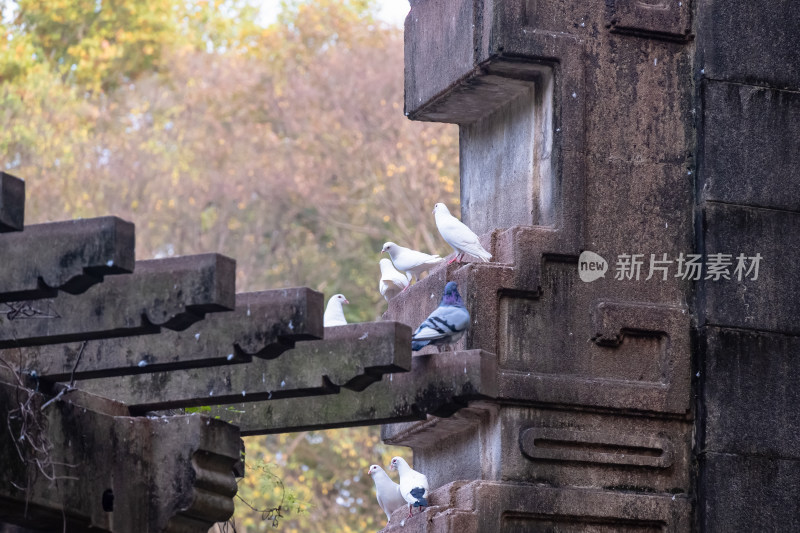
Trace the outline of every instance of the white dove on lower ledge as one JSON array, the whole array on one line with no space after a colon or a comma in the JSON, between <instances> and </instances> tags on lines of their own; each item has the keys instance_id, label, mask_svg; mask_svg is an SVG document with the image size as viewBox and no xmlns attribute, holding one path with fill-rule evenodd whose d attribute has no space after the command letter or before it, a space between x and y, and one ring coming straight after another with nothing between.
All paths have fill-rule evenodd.
<instances>
[{"instance_id":1,"label":"white dove on lower ledge","mask_svg":"<svg viewBox=\"0 0 800 533\"><path fill-rule=\"evenodd\" d=\"M343 311L342 304L349 304L349 302L343 294L336 294L329 299L323 318L323 326L326 327L348 325Z\"/></svg>"},{"instance_id":2,"label":"white dove on lower ledge","mask_svg":"<svg viewBox=\"0 0 800 533\"><path fill-rule=\"evenodd\" d=\"M409 512L408 517L413 517L412 507L420 507L420 509L428 506L427 498L429 493L429 485L426 476L412 469L405 460L398 456L392 459L390 465L390 469L398 471L400 479L399 487L401 495L407 504Z\"/></svg>"},{"instance_id":3,"label":"white dove on lower ledge","mask_svg":"<svg viewBox=\"0 0 800 533\"><path fill-rule=\"evenodd\" d=\"M406 504L406 502L400 492L400 488L379 465L371 465L368 472L375 484L377 501L387 517L387 526L391 518L392 512Z\"/></svg>"}]
</instances>

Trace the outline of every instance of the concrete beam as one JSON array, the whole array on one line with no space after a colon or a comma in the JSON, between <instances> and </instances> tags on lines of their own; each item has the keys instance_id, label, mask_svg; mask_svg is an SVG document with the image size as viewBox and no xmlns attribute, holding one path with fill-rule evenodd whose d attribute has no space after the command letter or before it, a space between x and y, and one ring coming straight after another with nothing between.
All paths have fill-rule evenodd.
<instances>
[{"instance_id":1,"label":"concrete beam","mask_svg":"<svg viewBox=\"0 0 800 533\"><path fill-rule=\"evenodd\" d=\"M115 217L102 217L91 219L32 225L19 232L0 233L0 256L3 260L3 268L0 272L0 302L7 302L55 297L58 290L74 294L82 293L95 284L101 282L106 275L129 273L133 271L135 258L134 247L134 225Z\"/></svg>"},{"instance_id":2,"label":"concrete beam","mask_svg":"<svg viewBox=\"0 0 800 533\"><path fill-rule=\"evenodd\" d=\"M443 417L450 416L473 400L491 398L496 394L496 357L492 354L478 350L413 356L411 372L389 374L360 392L343 389L336 395L285 399L238 404L228 407L214 407L210 414L240 427L243 436L390 423L425 419L428 414Z\"/></svg>"},{"instance_id":3,"label":"concrete beam","mask_svg":"<svg viewBox=\"0 0 800 533\"><path fill-rule=\"evenodd\" d=\"M136 262L136 273L126 276L114 276L79 296L63 294L57 298L24 302L5 303L5 313L0 314L0 349L97 339L156 333L163 328L181 330L204 317L205 313L229 310L235 307L235 261L219 254L200 255ZM23 235L27 232L0 236L0 240L18 235Z\"/></svg>"},{"instance_id":4,"label":"concrete beam","mask_svg":"<svg viewBox=\"0 0 800 533\"><path fill-rule=\"evenodd\" d=\"M163 331L159 334L98 340L27 348L22 350L23 367L27 372L35 371L42 379L52 382L159 372L181 369L249 362L253 357L271 359L293 347L296 341L318 339L323 337L323 295L308 288L287 289L237 294L235 311L213 314L182 331ZM110 388L117 390L118 379Z\"/></svg>"},{"instance_id":5,"label":"concrete beam","mask_svg":"<svg viewBox=\"0 0 800 533\"><path fill-rule=\"evenodd\" d=\"M294 349L275 359L254 359L246 364L235 364L242 361L224 361L227 366L177 370L132 376L83 381L78 386L83 390L127 404L134 415L154 410L220 404L335 393L341 386L359 390L379 379L383 373L408 371L411 367L411 331L408 326L393 322L376 322L326 328L324 340L297 343Z\"/></svg>"},{"instance_id":6,"label":"concrete beam","mask_svg":"<svg viewBox=\"0 0 800 533\"><path fill-rule=\"evenodd\" d=\"M87 409L68 395L58 402L45 406L47 398L15 384L0 382L0 417L4 422L0 431L0 461L5 466L0 473L0 517L5 521L34 529L125 533L180 531L206 532L213 523L230 518L234 508L232 499L236 492L234 466L240 458L241 444L238 429L223 422L196 415L153 418L114 416ZM41 444L46 453L34 453L28 442ZM46 476L57 477L57 483L48 480ZM23 431L21 412L26 413ZM20 439L24 430L26 439Z\"/></svg>"},{"instance_id":7,"label":"concrete beam","mask_svg":"<svg viewBox=\"0 0 800 533\"><path fill-rule=\"evenodd\" d=\"M4 172L0 172L0 233L22 231L24 226L25 181Z\"/></svg>"}]
</instances>

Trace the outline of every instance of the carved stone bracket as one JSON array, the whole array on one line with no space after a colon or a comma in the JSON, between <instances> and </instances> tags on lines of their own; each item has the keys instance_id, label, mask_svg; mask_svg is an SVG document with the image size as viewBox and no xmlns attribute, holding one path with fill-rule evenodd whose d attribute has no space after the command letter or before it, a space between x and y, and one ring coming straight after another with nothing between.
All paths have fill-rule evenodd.
<instances>
[{"instance_id":1,"label":"carved stone bracket","mask_svg":"<svg viewBox=\"0 0 800 533\"><path fill-rule=\"evenodd\" d=\"M0 452L4 466L0 479L0 515L4 520L24 524L29 527L60 531L64 520L68 531L102 531L120 533L205 531L215 522L226 520L234 512L233 497L236 491L234 466L240 459L241 444L238 429L223 422L196 415L159 418L134 418L103 413L73 402L81 397L67 395L62 401L45 406L45 398L32 392L22 392L14 385L0 382L0 416L4 421L10 416L11 436L4 422L0 431ZM24 442L16 432L23 431L19 411L13 412L28 394L33 394L27 416L41 420L36 432L24 436L46 446L47 454L28 455ZM55 475L57 482L53 482L37 471L36 458L48 475ZM22 443L24 463L13 444L14 440ZM30 422L25 431L34 431Z\"/></svg>"}]
</instances>

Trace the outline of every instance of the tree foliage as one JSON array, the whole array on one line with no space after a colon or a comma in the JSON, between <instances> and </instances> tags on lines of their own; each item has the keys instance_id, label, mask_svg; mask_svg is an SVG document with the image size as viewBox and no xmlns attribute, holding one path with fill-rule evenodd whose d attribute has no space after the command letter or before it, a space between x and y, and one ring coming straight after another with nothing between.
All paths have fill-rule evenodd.
<instances>
[{"instance_id":1,"label":"tree foliage","mask_svg":"<svg viewBox=\"0 0 800 533\"><path fill-rule=\"evenodd\" d=\"M278 22L265 28L257 24L257 9L244 0L151 0L143 3L114 0L21 0L3 4L0 46L0 140L5 170L27 179L27 223L114 214L136 223L137 257L144 258L215 251L237 258L237 291L305 285L330 295L342 291L352 303L344 309L350 321L376 320L386 307L377 290L379 249L389 240L437 254L450 251L436 232L430 209L438 200L458 209L457 132L453 126L410 122L403 117L402 33L375 20L371 0L285 0ZM248 439L248 463L271 465L306 511L282 522L288 531L374 531L383 523L366 470L370 463L387 464L387 453L373 428ZM257 508L273 507L274 486L255 468L240 489ZM239 531L263 531L267 524L240 508L248 527Z\"/></svg>"}]
</instances>

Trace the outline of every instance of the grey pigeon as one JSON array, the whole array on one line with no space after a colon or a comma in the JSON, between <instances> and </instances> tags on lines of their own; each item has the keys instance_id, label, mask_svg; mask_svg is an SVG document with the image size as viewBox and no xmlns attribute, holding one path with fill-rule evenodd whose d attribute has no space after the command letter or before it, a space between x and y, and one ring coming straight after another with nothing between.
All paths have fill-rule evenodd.
<instances>
[{"instance_id":1,"label":"grey pigeon","mask_svg":"<svg viewBox=\"0 0 800 533\"><path fill-rule=\"evenodd\" d=\"M391 480L387 473L378 465L371 465L368 472L374 482L376 490L376 497L380 507L385 513L387 517L387 526L391 518L391 513L407 503L400 493L400 489L398 484Z\"/></svg>"},{"instance_id":2,"label":"grey pigeon","mask_svg":"<svg viewBox=\"0 0 800 533\"><path fill-rule=\"evenodd\" d=\"M417 351L430 344L438 347L442 345L449 345L458 341L467 329L470 323L470 316L459 294L456 282L451 281L446 284L442 298L439 305L416 330L412 337L412 351Z\"/></svg>"},{"instance_id":3,"label":"grey pigeon","mask_svg":"<svg viewBox=\"0 0 800 533\"><path fill-rule=\"evenodd\" d=\"M412 469L405 460L398 456L392 459L390 465L390 470L397 470L399 474L400 480L399 486L401 495L408 504L409 513L408 517L412 517L412 507L419 507L421 508L429 506L427 499L429 491L429 485L426 476Z\"/></svg>"},{"instance_id":4,"label":"grey pigeon","mask_svg":"<svg viewBox=\"0 0 800 533\"><path fill-rule=\"evenodd\" d=\"M491 259L492 255L482 247L476 234L468 227L452 215L447 207L444 203L437 203L434 207L433 212L437 227L442 237L456 252L456 256L447 263L449 264L455 261L459 262L463 259L465 254L473 256L485 262Z\"/></svg>"}]
</instances>

